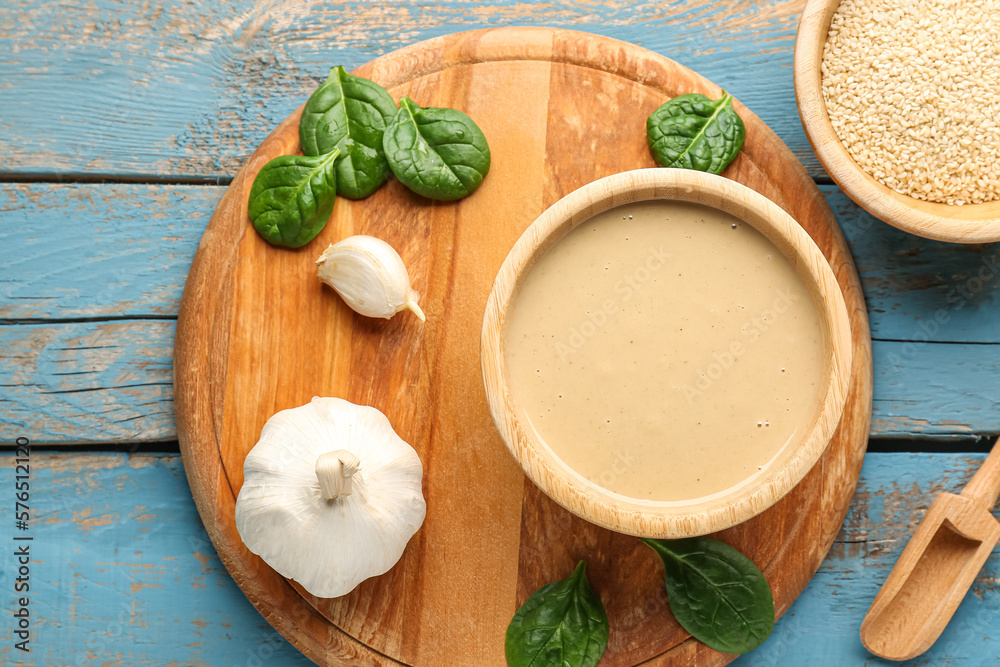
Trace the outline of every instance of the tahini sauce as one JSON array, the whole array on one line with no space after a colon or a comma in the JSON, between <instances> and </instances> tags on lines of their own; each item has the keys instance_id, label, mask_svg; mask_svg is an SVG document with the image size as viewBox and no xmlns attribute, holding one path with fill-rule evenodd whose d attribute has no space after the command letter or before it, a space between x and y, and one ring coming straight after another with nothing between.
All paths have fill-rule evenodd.
<instances>
[{"instance_id":1,"label":"tahini sauce","mask_svg":"<svg viewBox=\"0 0 1000 667\"><path fill-rule=\"evenodd\" d=\"M608 490L634 498L662 501L690 500L724 492L761 473L785 446L804 434L819 408L827 357L819 312L804 284L779 250L753 227L721 211L696 204L654 201L630 204L604 212L583 223L555 244L530 271L509 317L505 348L512 394L528 420L553 453L575 471Z\"/></svg>"}]
</instances>

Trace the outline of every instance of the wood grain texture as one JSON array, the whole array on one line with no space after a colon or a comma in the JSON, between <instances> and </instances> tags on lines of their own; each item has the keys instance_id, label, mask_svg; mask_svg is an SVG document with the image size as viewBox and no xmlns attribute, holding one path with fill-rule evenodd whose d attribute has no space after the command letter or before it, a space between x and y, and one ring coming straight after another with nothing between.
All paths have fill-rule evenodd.
<instances>
[{"instance_id":1,"label":"wood grain texture","mask_svg":"<svg viewBox=\"0 0 1000 667\"><path fill-rule=\"evenodd\" d=\"M0 326L0 365L3 369L3 378L0 382L0 444L12 444L18 434L26 434L35 442L121 442L171 440L175 438L172 373L174 321L134 320L64 324L11 324Z\"/></svg>"},{"instance_id":2,"label":"wood grain texture","mask_svg":"<svg viewBox=\"0 0 1000 667\"><path fill-rule=\"evenodd\" d=\"M0 648L0 664L21 666L86 665L141 667L208 665L305 667L309 662L273 630L248 603L219 560L196 514L179 455L75 454L33 451L31 458L31 529L17 536L32 536L28 607L32 618L31 653L15 650L8 629ZM0 503L0 538L12 545L14 523L13 503ZM13 452L7 451L1 457L0 477L6 490L14 488ZM13 574L6 568L12 557L4 563L4 585L13 592Z\"/></svg>"},{"instance_id":3,"label":"wood grain texture","mask_svg":"<svg viewBox=\"0 0 1000 667\"><path fill-rule=\"evenodd\" d=\"M835 186L821 186L847 238L859 272L868 305L873 338L884 341L983 343L1000 342L1000 308L1000 249L996 244L959 245L930 240L900 231L881 222L855 204Z\"/></svg>"},{"instance_id":4,"label":"wood grain texture","mask_svg":"<svg viewBox=\"0 0 1000 667\"><path fill-rule=\"evenodd\" d=\"M840 4L840 0L809 0L804 7L797 34L793 69L797 106L809 141L822 165L838 185L859 205L880 219L901 229L927 238L958 243L983 243L1000 241L1000 201L958 206L920 200L894 191L863 170L853 159L836 132L829 117L823 94L821 69L824 49L831 22Z\"/></svg>"},{"instance_id":5,"label":"wood grain texture","mask_svg":"<svg viewBox=\"0 0 1000 667\"><path fill-rule=\"evenodd\" d=\"M0 185L0 244L6 255L0 271L0 322L51 319L161 317L175 319L186 274L211 211L222 196L223 188L180 186L6 184Z\"/></svg>"},{"instance_id":6,"label":"wood grain texture","mask_svg":"<svg viewBox=\"0 0 1000 667\"><path fill-rule=\"evenodd\" d=\"M0 433L0 445L12 445L16 432L28 434L35 442L62 445L77 443L120 444L176 440L172 378L174 327L173 321L141 320L0 325L0 404L5 430ZM875 381L871 437L902 438L969 439L1000 433L1000 345L874 341Z\"/></svg>"},{"instance_id":7,"label":"wood grain texture","mask_svg":"<svg viewBox=\"0 0 1000 667\"><path fill-rule=\"evenodd\" d=\"M1000 537L1000 525L987 508L959 495L944 492L934 500L875 599L861 626L860 635L863 645L874 654L890 660L909 660L927 651L938 638L971 586Z\"/></svg>"},{"instance_id":8,"label":"wood grain texture","mask_svg":"<svg viewBox=\"0 0 1000 667\"><path fill-rule=\"evenodd\" d=\"M153 441L175 438L170 373L173 327L185 278L198 241L225 188L210 186L123 184L7 184L0 184L0 243L10 255L0 268L0 373L0 402L10 423L48 443ZM1000 267L1000 250L992 245L957 245L924 239L885 225L855 205L835 186L820 186L851 246L865 294L874 339L875 399L871 437L967 438L1000 432L1000 349ZM71 410L52 398L61 390L76 390ZM97 329L102 332L100 353L90 341ZM138 384L121 393L112 389L123 384ZM59 363L46 362L58 351ZM12 441L0 433L0 442Z\"/></svg>"},{"instance_id":9,"label":"wood grain texture","mask_svg":"<svg viewBox=\"0 0 1000 667\"><path fill-rule=\"evenodd\" d=\"M582 186L557 201L532 222L510 250L498 272L486 304L480 349L485 389L493 420L506 446L530 480L563 507L597 525L613 531L647 538L680 539L714 533L744 522L772 506L802 480L826 451L843 413L852 372L851 323L842 293L831 266L800 224L776 204L751 189L729 179L691 170L650 168L614 174ZM693 203L717 209L749 224L786 257L815 305L823 335L825 376L820 383L816 414L800 425L794 445L787 445L768 465L768 471L727 492L685 502L653 503L626 498L567 470L564 464L538 436L511 386L508 371L508 320L520 291L541 258L582 223L615 207L648 201ZM862 354L870 354L866 341Z\"/></svg>"},{"instance_id":10,"label":"wood grain texture","mask_svg":"<svg viewBox=\"0 0 1000 667\"><path fill-rule=\"evenodd\" d=\"M144 317L176 317L184 282L201 235L225 188L212 186L124 184L28 184L0 183L0 245L10 253L0 269L0 322L30 319L58 319ZM920 341L926 336L930 343L1000 343L1000 249L992 245L957 245L924 239L889 227L857 206L835 186L820 186L850 245L866 296L873 339L887 341Z\"/></svg>"},{"instance_id":11,"label":"wood grain texture","mask_svg":"<svg viewBox=\"0 0 1000 667\"><path fill-rule=\"evenodd\" d=\"M933 345L921 342L879 342L873 344L874 352L882 362L875 377L875 392L878 398L874 407L872 433L885 437L906 437L910 435L944 438L959 438L971 435L967 425L982 419L991 424L979 434L994 434L998 426L997 410L1000 405L996 373L1000 370L1000 349L992 345ZM940 420L926 418L928 404L952 415ZM912 400L914 383L925 383L918 393L925 397L916 402ZM966 389L959 389L953 382L959 378L968 384Z\"/></svg>"},{"instance_id":12,"label":"wood grain texture","mask_svg":"<svg viewBox=\"0 0 1000 667\"><path fill-rule=\"evenodd\" d=\"M985 455L897 454L868 453L859 485L843 528L821 569L787 615L776 626L774 634L764 645L735 664L744 667L822 664L841 665L887 665L900 664L875 658L862 647L858 631L870 603L935 496L942 491L956 492L964 486L983 460ZM927 653L905 664L914 666L989 665L1000 652L999 639L994 629L1000 616L1000 600L994 600L1000 575L1000 560L995 549L941 637Z\"/></svg>"},{"instance_id":13,"label":"wood grain texture","mask_svg":"<svg viewBox=\"0 0 1000 667\"><path fill-rule=\"evenodd\" d=\"M1000 492L1000 440L960 494L942 493L934 499L875 598L861 626L860 635L863 645L874 654L892 660L908 660L926 652L940 636L1000 538L1000 524L991 514Z\"/></svg>"},{"instance_id":14,"label":"wood grain texture","mask_svg":"<svg viewBox=\"0 0 1000 667\"><path fill-rule=\"evenodd\" d=\"M516 606L541 585L564 575L567 564L585 556L595 589L624 591L609 610L616 621L643 604L663 585L653 556L636 543L573 518L526 483L494 432L482 391L477 350L483 305L497 268L513 241L543 208L568 192L604 175L653 163L639 137L646 115L673 94L697 91L719 96L716 86L669 61L628 44L565 31L518 29L457 34L392 54L359 70L399 96L407 94L425 104L455 106L473 115L491 141L494 168L479 192L456 205L429 205L392 182L365 202L340 202L315 247L350 233L374 233L398 247L430 318L424 327L411 318L375 323L355 316L314 282L311 251L275 250L247 229L246 191L256 171L271 157L297 151L296 113L289 117L252 156L223 199L195 256L178 323L176 363L178 433L192 490L213 541L240 586L270 622L314 660L329 665L390 659L416 664L492 664L502 661L502 633ZM245 457L265 420L278 409L301 404L314 394L337 395L381 408L424 460L429 518L393 571L334 601L302 595L242 547L231 515ZM789 153L757 118L740 107L748 128L747 143L728 175L759 190L797 217L828 255L847 298L856 347L849 405L828 453L799 486L769 512L723 535L750 555L768 575L782 614L815 571L841 523L861 463L870 415L871 360L864 306L846 246L817 188ZM605 659L609 665L698 661L721 665L731 659L687 638L670 617L646 617L613 640ZM489 91L518 89L513 83L538 79L528 92L496 98ZM609 128L620 134L611 153L595 138ZM311 340L310 346L287 345L289 337ZM273 299L275 285L287 285L280 300Z\"/></svg>"},{"instance_id":15,"label":"wood grain texture","mask_svg":"<svg viewBox=\"0 0 1000 667\"><path fill-rule=\"evenodd\" d=\"M38 550L33 559L31 608L37 622L30 655L14 651L9 641L0 643L0 663L34 667L76 664L81 653L85 664L152 667L202 665L306 667L312 663L267 624L246 599L223 566L199 520L179 456L159 454L58 453L35 451L32 456L34 522L31 531ZM736 667L782 667L786 665L891 665L868 654L859 642L858 629L868 607L933 498L942 491L958 492L980 465L985 455L868 453L846 521L820 569L762 646L732 663ZM1000 619L1000 556L994 551L938 642L925 654L908 665L934 667L945 664L977 667L1000 652L1000 638L994 630ZM11 488L14 478L11 451L0 453L0 487ZM10 542L12 525L11 506L0 503L0 538ZM666 613L662 596L635 610L632 618Z\"/></svg>"},{"instance_id":16,"label":"wood grain texture","mask_svg":"<svg viewBox=\"0 0 1000 667\"><path fill-rule=\"evenodd\" d=\"M795 28L803 0L637 0L546 2L542 0L440 0L416 3L398 0L369 4L339 0L235 0L224 4L167 0L157 3L99 0L80 5L60 0L11 0L0 5L0 53L6 54L0 77L0 155L5 156L0 172L45 175L87 174L120 177L177 177L211 181L231 178L271 130L305 101L333 65L342 64L349 70L380 55L418 41L470 28L528 25L574 28L632 42L678 61L719 84L756 112L792 149L816 177L824 175L808 145L795 111L790 71Z\"/></svg>"},{"instance_id":17,"label":"wood grain texture","mask_svg":"<svg viewBox=\"0 0 1000 667\"><path fill-rule=\"evenodd\" d=\"M680 0L675 2L403 2L364 6L335 0L129 3L111 0L83 3L13 0L0 6L0 48L7 64L0 72L0 169L5 177L150 179L171 176L210 182L231 177L267 132L308 96L332 64L354 65L413 41L469 27L528 23L577 27L631 41L678 59L727 88L773 127L816 177L825 177L795 117L790 71L795 24L802 2ZM147 377L145 347L170 348L173 331L158 321L128 319L100 342L120 347L123 356L94 358L92 345L78 342L102 322L77 321L89 317L174 316L188 263L223 188L171 186L167 218L148 223L143 212L156 211L161 185L0 184L0 308L0 443L22 432L43 442L100 442L105 445L174 436L173 415L159 352ZM54 463L36 501L74 502L72 522L46 512L45 555L39 558L39 644L22 665L76 664L77 659L106 665L306 665L311 663L262 621L223 569L197 519L179 459L165 456L140 466L138 456L105 467L102 455L60 452L76 460ZM996 249L938 244L904 234L874 220L834 186L821 186L851 244L869 301L877 370L874 436L958 437L1000 431L1000 358L989 343L998 343ZM827 560L763 646L734 665L885 664L864 651L856 636L862 615L934 494L960 488L982 457L868 454L855 502ZM1000 653L996 624L1000 620L999 569L993 556L937 645L911 665L978 665ZM112 246L103 254L88 243L146 245L126 262L164 252L163 275L137 269L124 284L115 275ZM60 271L68 257L43 249L66 236L86 253L72 271ZM134 530L124 535L109 524L87 530L67 528L107 516ZM117 391L117 366L152 384ZM662 597L628 617L665 613ZM0 537L9 537L9 507L0 503ZM63 409L59 386L75 389L73 408ZM949 320L929 334L929 318L943 309ZM157 231L162 224L177 225L178 245ZM164 568L144 567L162 554L178 557ZM168 519L146 531L145 513ZM144 553L143 559L109 560L130 550ZM45 325L51 348L28 326ZM13 196L21 201L12 219L4 208ZM0 645L0 663L13 662L6 642ZM0 477L9 488L12 468L5 463ZM135 216L118 216L116 207L135 209ZM60 354L58 365L33 361ZM15 262L24 253L34 253L31 263Z\"/></svg>"}]
</instances>

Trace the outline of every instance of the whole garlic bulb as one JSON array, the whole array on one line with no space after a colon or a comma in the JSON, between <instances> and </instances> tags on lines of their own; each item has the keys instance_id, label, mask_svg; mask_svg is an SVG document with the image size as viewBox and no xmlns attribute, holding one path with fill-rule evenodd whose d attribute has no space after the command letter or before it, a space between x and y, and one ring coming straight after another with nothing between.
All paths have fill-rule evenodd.
<instances>
[{"instance_id":1,"label":"whole garlic bulb","mask_svg":"<svg viewBox=\"0 0 1000 667\"><path fill-rule=\"evenodd\" d=\"M363 235L349 237L329 246L316 261L318 279L332 287L353 310L367 317L390 318L396 313L406 309L412 310L422 322L426 317L418 305L419 294L412 289L406 268L399 254L387 243L377 238Z\"/></svg>"},{"instance_id":2,"label":"whole garlic bulb","mask_svg":"<svg viewBox=\"0 0 1000 667\"><path fill-rule=\"evenodd\" d=\"M424 521L426 506L422 493L422 465L416 452L395 433L386 417L375 408L356 405L342 399L314 397L307 405L278 412L265 423L260 439L244 461L244 480L235 508L237 530L246 546L281 575L298 582L313 595L325 598L344 596L365 579L385 573L399 560L409 540Z\"/></svg>"}]
</instances>

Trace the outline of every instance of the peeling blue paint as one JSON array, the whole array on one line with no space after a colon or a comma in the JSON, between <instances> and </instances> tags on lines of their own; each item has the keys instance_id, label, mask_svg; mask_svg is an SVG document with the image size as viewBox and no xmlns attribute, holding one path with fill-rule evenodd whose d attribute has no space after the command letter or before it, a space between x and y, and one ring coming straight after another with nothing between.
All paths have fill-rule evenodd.
<instances>
[{"instance_id":1,"label":"peeling blue paint","mask_svg":"<svg viewBox=\"0 0 1000 667\"><path fill-rule=\"evenodd\" d=\"M171 186L71 185L0 185L0 247L5 251L0 276L0 320L114 317L176 317L184 282L200 238L224 188Z\"/></svg>"},{"instance_id":2,"label":"peeling blue paint","mask_svg":"<svg viewBox=\"0 0 1000 667\"><path fill-rule=\"evenodd\" d=\"M843 530L822 566L785 616L778 622L771 637L760 648L732 663L736 667L783 667L787 665L900 665L874 657L861 646L859 635L860 625L871 603L930 502L941 491L959 492L985 455L962 455L887 453L867 454L857 490ZM927 653L904 664L918 666L993 664L1000 653L1000 635L994 631L1000 621L1000 591L996 582L1000 574L1000 548L993 553L941 637Z\"/></svg>"},{"instance_id":3,"label":"peeling blue paint","mask_svg":"<svg viewBox=\"0 0 1000 667\"><path fill-rule=\"evenodd\" d=\"M0 267L0 378L0 408L11 424L47 442L129 442L175 438L171 398L173 326L187 272L201 234L224 188L208 186L1 184L0 189L0 245L10 249L10 260ZM836 187L822 188L842 224L858 265L872 321L875 367L873 437L968 438L1000 431L1000 310L994 306L1000 290L1000 277L986 282L957 308L949 285L965 285L980 267L991 265L994 247L944 244L909 236L861 213ZM929 335L926 321L943 309L947 317ZM124 318L105 322L45 322L76 318ZM38 324L12 324L35 317Z\"/></svg>"},{"instance_id":4,"label":"peeling blue paint","mask_svg":"<svg viewBox=\"0 0 1000 667\"><path fill-rule=\"evenodd\" d=\"M209 665L245 664L252 656L272 655L261 663L294 667L313 664L271 630L238 589L218 559L197 516L179 457L165 454L37 454L33 455L33 534L36 560L32 565L32 603L38 630L29 660L14 655L9 642L0 643L0 662L26 665L72 665L79 651L94 652L82 665L119 660L128 665L200 664ZM867 455L858 488L842 532L818 572L763 646L732 664L740 667L887 664L872 657L861 647L857 632L867 609L930 501L939 491L959 491L982 461L983 455L874 453ZM1000 558L994 553L937 645L910 665L982 664L1000 653L1000 637L993 630L1000 621ZM11 507L0 503L0 538L10 542L12 523ZM14 475L9 451L1 455L0 484L9 489Z\"/></svg>"},{"instance_id":5,"label":"peeling blue paint","mask_svg":"<svg viewBox=\"0 0 1000 667\"><path fill-rule=\"evenodd\" d=\"M272 654L261 663L295 667L313 664L274 631L246 599L220 561L200 521L187 484L180 458L175 455L81 454L43 454L36 451L31 458L31 528L26 534L31 536L30 608L32 616L31 654L17 652L9 641L0 642L0 663L22 665L98 665L102 663L158 667L169 664L222 665L249 664L250 656ZM0 503L0 539L12 545L13 515L11 503ZM3 488L12 490L14 471L11 451L1 454ZM0 567L5 592L14 590L6 557ZM9 640L9 629L0 634Z\"/></svg>"},{"instance_id":6,"label":"peeling blue paint","mask_svg":"<svg viewBox=\"0 0 1000 667\"><path fill-rule=\"evenodd\" d=\"M121 176L206 178L231 176L262 139L306 98L334 63L353 68L401 46L456 31L486 27L538 25L577 29L632 42L678 61L726 88L767 122L817 175L823 174L808 146L795 109L791 73L792 50L800 3L784 0L724 2L575 2L552 4L541 0L415 3L405 0L376 3L291 2L257 3L250 0L222 3L134 3L106 0L61 8L55 15L45 0L16 0L0 10L11 17L0 30L0 53L10 54L0 73L0 152L6 160L0 171L44 174L94 172Z\"/></svg>"}]
</instances>

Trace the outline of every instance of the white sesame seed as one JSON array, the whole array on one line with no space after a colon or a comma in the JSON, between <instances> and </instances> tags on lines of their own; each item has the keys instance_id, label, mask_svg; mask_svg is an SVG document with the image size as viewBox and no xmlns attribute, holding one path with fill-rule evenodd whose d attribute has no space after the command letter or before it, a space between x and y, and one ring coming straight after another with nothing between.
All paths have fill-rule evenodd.
<instances>
[{"instance_id":1,"label":"white sesame seed","mask_svg":"<svg viewBox=\"0 0 1000 667\"><path fill-rule=\"evenodd\" d=\"M1000 200L1000 124L1000 23L1000 0L842 0L830 26L822 62L823 92L832 125L848 151L861 168L892 189L919 199L959 205Z\"/></svg>"}]
</instances>

